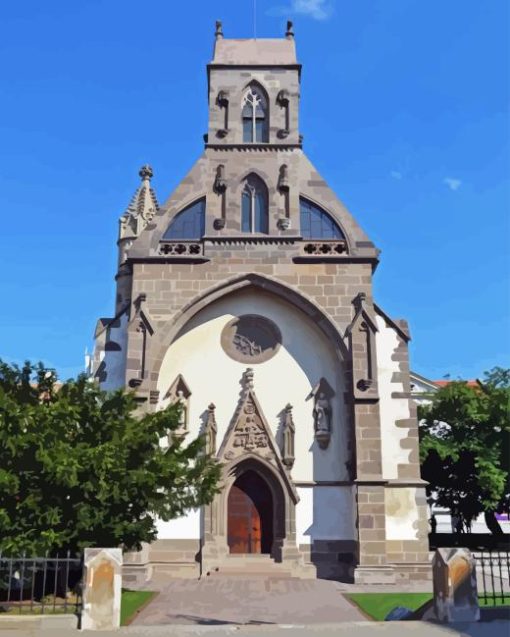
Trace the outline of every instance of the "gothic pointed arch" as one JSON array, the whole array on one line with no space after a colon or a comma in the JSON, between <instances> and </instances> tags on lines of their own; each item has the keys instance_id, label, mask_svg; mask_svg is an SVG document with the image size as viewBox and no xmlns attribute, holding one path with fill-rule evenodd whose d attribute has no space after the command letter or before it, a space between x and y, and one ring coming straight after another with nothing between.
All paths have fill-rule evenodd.
<instances>
[{"instance_id":1,"label":"gothic pointed arch","mask_svg":"<svg viewBox=\"0 0 510 637\"><path fill-rule=\"evenodd\" d=\"M229 278L199 294L182 307L174 316L172 320L168 322L158 330L152 351L153 369L153 378L157 378L164 356L170 345L189 321L199 312L207 306L217 300L239 290L250 287L259 288L276 295L289 303L309 317L320 330L324 333L331 343L337 354L339 361L344 361L350 357L344 339L335 322L324 309L319 309L312 299L308 298L302 291L298 291L275 278L260 274L248 273Z\"/></svg>"},{"instance_id":2,"label":"gothic pointed arch","mask_svg":"<svg viewBox=\"0 0 510 637\"><path fill-rule=\"evenodd\" d=\"M205 210L206 198L202 197L184 208L175 215L168 226L162 238L164 240L198 240L205 234Z\"/></svg>"},{"instance_id":3,"label":"gothic pointed arch","mask_svg":"<svg viewBox=\"0 0 510 637\"><path fill-rule=\"evenodd\" d=\"M338 223L329 213L318 205L306 198L300 196L300 226L301 234L304 239L335 240L346 240L345 235Z\"/></svg>"},{"instance_id":4,"label":"gothic pointed arch","mask_svg":"<svg viewBox=\"0 0 510 637\"><path fill-rule=\"evenodd\" d=\"M280 451L257 398L254 387L254 371L249 367L244 373L241 382L242 388L239 401L219 449L218 454L220 461L227 463L233 463L241 458L251 457L256 460L269 463L268 468L276 472L281 482L295 503L300 499L283 463Z\"/></svg>"},{"instance_id":5,"label":"gothic pointed arch","mask_svg":"<svg viewBox=\"0 0 510 637\"><path fill-rule=\"evenodd\" d=\"M267 234L269 229L268 196L268 190L266 184L256 173L252 172L242 181L241 204L241 228L242 232L251 233L262 233Z\"/></svg>"},{"instance_id":6,"label":"gothic pointed arch","mask_svg":"<svg viewBox=\"0 0 510 637\"><path fill-rule=\"evenodd\" d=\"M252 81L244 88L241 105L241 112L243 132L243 142L248 143L265 143L269 142L269 100L266 92L258 82Z\"/></svg>"}]
</instances>

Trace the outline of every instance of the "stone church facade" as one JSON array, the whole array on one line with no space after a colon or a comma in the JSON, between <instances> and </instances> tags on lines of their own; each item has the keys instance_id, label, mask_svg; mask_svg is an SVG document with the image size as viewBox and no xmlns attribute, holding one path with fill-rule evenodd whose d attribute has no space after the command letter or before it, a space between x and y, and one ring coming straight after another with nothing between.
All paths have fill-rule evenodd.
<instances>
[{"instance_id":1,"label":"stone church facade","mask_svg":"<svg viewBox=\"0 0 510 637\"><path fill-rule=\"evenodd\" d=\"M105 390L125 386L134 390L142 410L158 410L177 400L183 405L179 436L206 438L208 451L223 464L222 491L210 505L174 521L158 523L158 540L128 559L127 572L134 577L197 576L245 569L250 559L300 577L323 577L347 581L387 583L429 578L425 484L420 478L416 409L410 395L407 322L390 318L372 299L372 276L378 263L378 250L304 155L299 125L300 72L291 22L283 39L225 39L218 22L212 62L207 67L209 119L204 152L165 203L160 205L151 184L152 169L145 165L140 172L142 182L119 224L116 316L97 322L94 374Z\"/></svg>"}]
</instances>

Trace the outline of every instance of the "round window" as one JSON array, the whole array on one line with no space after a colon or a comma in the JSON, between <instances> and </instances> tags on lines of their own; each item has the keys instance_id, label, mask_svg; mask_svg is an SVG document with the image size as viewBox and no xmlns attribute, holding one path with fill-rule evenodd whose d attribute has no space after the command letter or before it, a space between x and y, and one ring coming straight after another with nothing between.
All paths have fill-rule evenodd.
<instances>
[{"instance_id":1,"label":"round window","mask_svg":"<svg viewBox=\"0 0 510 637\"><path fill-rule=\"evenodd\" d=\"M262 316L249 314L234 318L223 329L221 335L221 345L228 356L239 362L252 364L265 362L276 354L281 344L281 332L275 323Z\"/></svg>"}]
</instances>

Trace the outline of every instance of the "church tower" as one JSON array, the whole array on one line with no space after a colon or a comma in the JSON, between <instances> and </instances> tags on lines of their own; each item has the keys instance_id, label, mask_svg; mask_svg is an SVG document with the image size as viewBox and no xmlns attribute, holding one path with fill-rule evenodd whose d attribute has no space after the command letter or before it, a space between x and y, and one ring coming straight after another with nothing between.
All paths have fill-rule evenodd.
<instances>
[{"instance_id":1,"label":"church tower","mask_svg":"<svg viewBox=\"0 0 510 637\"><path fill-rule=\"evenodd\" d=\"M243 556L257 552L267 568L304 577L321 577L346 581L387 583L429 578L425 484L420 478L416 410L410 396L407 322L389 318L372 299L372 278L380 253L306 157L299 122L300 74L291 21L282 39L226 39L218 21L212 61L207 66L209 114L204 153L162 206L151 186L152 168L145 166L140 170L141 184L120 223L116 313L112 319L100 319L96 331L95 376L105 389L125 386L134 390L142 410L158 410L177 400L183 405L180 436L206 436L208 451L223 464L223 490L211 505L158 527L158 540L134 558L129 573L142 577L149 572L194 577L227 569L247 572Z\"/></svg>"}]
</instances>

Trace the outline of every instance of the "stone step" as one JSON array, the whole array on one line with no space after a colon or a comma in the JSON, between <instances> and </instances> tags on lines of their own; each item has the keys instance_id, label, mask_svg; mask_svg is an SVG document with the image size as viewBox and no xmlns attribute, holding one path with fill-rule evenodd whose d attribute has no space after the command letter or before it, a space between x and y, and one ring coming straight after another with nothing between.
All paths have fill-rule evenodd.
<instances>
[{"instance_id":1,"label":"stone step","mask_svg":"<svg viewBox=\"0 0 510 637\"><path fill-rule=\"evenodd\" d=\"M257 577L291 577L293 572L284 565L280 563L276 563L269 555L259 554L234 555L230 554L225 559L223 563L211 569L208 576L220 577L224 576Z\"/></svg>"}]
</instances>

